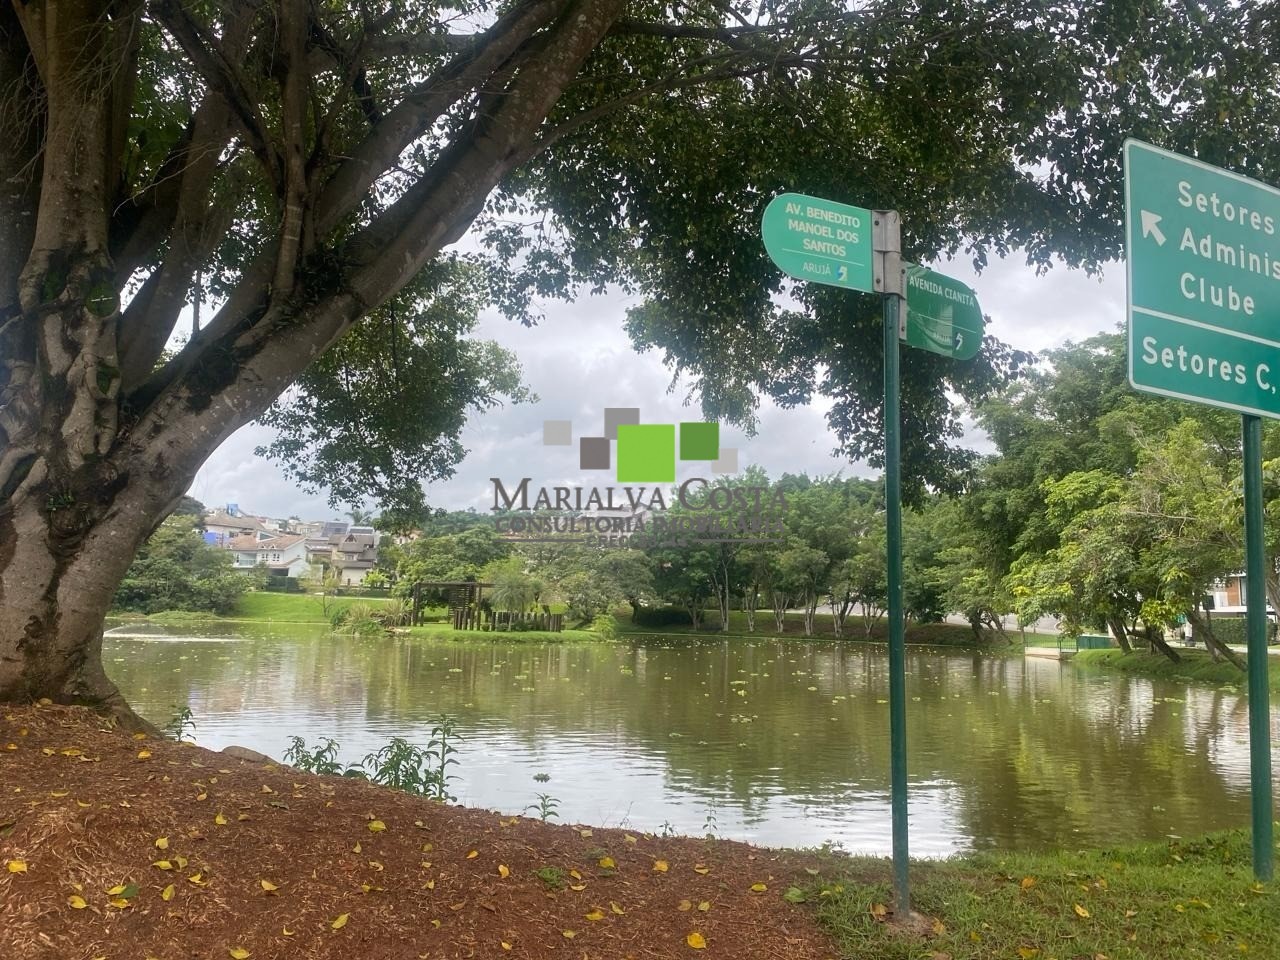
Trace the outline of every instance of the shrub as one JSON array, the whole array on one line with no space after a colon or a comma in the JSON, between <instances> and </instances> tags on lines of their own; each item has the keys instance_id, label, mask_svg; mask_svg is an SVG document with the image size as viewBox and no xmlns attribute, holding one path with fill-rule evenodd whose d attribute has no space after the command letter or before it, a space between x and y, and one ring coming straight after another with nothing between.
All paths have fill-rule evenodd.
<instances>
[{"instance_id":1,"label":"shrub","mask_svg":"<svg viewBox=\"0 0 1280 960\"><path fill-rule=\"evenodd\" d=\"M612 641L618 639L618 622L611 614L599 614L591 621L590 630L600 635L601 639Z\"/></svg>"}]
</instances>

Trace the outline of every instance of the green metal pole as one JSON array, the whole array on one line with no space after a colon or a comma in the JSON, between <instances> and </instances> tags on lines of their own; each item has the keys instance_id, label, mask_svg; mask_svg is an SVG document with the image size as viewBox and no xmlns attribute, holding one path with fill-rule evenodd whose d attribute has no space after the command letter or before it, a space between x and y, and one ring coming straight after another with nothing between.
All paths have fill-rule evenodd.
<instances>
[{"instance_id":1,"label":"green metal pole","mask_svg":"<svg viewBox=\"0 0 1280 960\"><path fill-rule=\"evenodd\" d=\"M1273 810L1271 768L1265 570L1262 488L1262 427L1260 417L1244 414L1243 421L1244 486L1246 568L1246 626L1248 655L1248 698L1250 745L1252 836L1252 852L1254 872L1259 881L1270 881L1273 875Z\"/></svg>"},{"instance_id":2,"label":"green metal pole","mask_svg":"<svg viewBox=\"0 0 1280 960\"><path fill-rule=\"evenodd\" d=\"M890 294L883 297L884 349L885 494L886 498L890 724L891 748L891 795L892 851L896 916L905 918L910 915L906 749L905 664L902 590L902 531L900 463L899 334L900 296Z\"/></svg>"}]
</instances>

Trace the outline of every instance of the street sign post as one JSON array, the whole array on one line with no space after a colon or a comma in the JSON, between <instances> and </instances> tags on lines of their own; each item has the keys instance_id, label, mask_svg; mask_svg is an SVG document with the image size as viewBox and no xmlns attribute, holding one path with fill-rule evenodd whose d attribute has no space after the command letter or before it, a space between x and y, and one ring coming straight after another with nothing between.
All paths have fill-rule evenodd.
<instances>
[{"instance_id":1,"label":"street sign post","mask_svg":"<svg viewBox=\"0 0 1280 960\"><path fill-rule=\"evenodd\" d=\"M1261 416L1280 418L1280 201L1280 190L1133 139L1124 144L1129 380L1135 389L1237 411L1242 414L1246 574L1246 621L1251 777L1252 866L1259 881L1273 876L1273 830L1261 455Z\"/></svg>"},{"instance_id":2,"label":"street sign post","mask_svg":"<svg viewBox=\"0 0 1280 960\"><path fill-rule=\"evenodd\" d=\"M867 292L873 292L873 255L871 210L795 193L783 193L774 198L765 209L762 222L762 235L766 252L778 267L793 278Z\"/></svg>"},{"instance_id":3,"label":"street sign post","mask_svg":"<svg viewBox=\"0 0 1280 960\"><path fill-rule=\"evenodd\" d=\"M984 329L984 320L974 292L966 285L952 278L922 266L906 265L906 309L899 336L907 345L956 359L966 360L976 355L980 347Z\"/></svg>"},{"instance_id":4,"label":"street sign post","mask_svg":"<svg viewBox=\"0 0 1280 960\"><path fill-rule=\"evenodd\" d=\"M785 193L773 198L763 213L761 228L765 250L779 268L796 279L882 295L884 387L887 602L889 649L890 776L893 881L896 913L904 918L910 914L906 742L904 614L902 584L900 450L899 327L906 287L900 252L900 219L896 211L872 211L802 194Z\"/></svg>"}]
</instances>

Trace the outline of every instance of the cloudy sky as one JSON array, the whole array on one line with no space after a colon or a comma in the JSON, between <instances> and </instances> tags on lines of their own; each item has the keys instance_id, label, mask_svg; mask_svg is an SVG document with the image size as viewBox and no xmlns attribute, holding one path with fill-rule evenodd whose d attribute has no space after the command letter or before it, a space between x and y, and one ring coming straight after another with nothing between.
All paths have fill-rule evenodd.
<instances>
[{"instance_id":1,"label":"cloudy sky","mask_svg":"<svg viewBox=\"0 0 1280 960\"><path fill-rule=\"evenodd\" d=\"M429 501L437 507L486 509L492 505L492 477L534 477L535 484L590 483L597 477L576 471L576 449L542 446L542 424L545 419L572 420L575 437L600 433L603 407L639 407L645 423L700 419L698 408L683 407L685 390L668 391L672 378L655 353L635 354L622 330L625 309L635 301L611 293L570 304L548 303L544 323L529 329L492 314L484 316L475 336L498 341L520 357L526 382L540 402L504 407L471 419L461 439L469 452L452 480L429 487ZM1114 264L1100 280L1058 265L1043 276L1014 258L993 263L979 276L962 260L934 267L973 286L990 321L988 332L1017 348L1039 351L1117 327L1124 319L1123 265ZM208 459L189 492L209 506L236 503L248 513L315 519L342 516L342 508L330 507L324 494L308 494L286 479L276 465L253 454L254 448L271 437L269 431L252 423L234 435ZM784 473L867 475L869 468L831 455L836 441L826 426L823 405L784 410L768 403L762 408L758 433L750 440L734 429L722 430L721 447L738 446L741 465L757 463L773 476Z\"/></svg>"}]
</instances>

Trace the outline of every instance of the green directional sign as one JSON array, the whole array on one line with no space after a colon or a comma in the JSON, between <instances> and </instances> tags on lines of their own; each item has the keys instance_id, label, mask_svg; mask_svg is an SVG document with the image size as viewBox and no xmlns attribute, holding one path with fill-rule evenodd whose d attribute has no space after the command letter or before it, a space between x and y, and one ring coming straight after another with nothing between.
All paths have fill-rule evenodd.
<instances>
[{"instance_id":1,"label":"green directional sign","mask_svg":"<svg viewBox=\"0 0 1280 960\"><path fill-rule=\"evenodd\" d=\"M873 292L871 214L869 210L801 194L785 193L777 196L767 206L762 219L762 236L767 253L779 268L796 279L869 292Z\"/></svg>"},{"instance_id":2,"label":"green directional sign","mask_svg":"<svg viewBox=\"0 0 1280 960\"><path fill-rule=\"evenodd\" d=\"M1257 415L1280 417L1280 190L1133 139L1124 145L1128 289L1129 379L1136 389Z\"/></svg>"},{"instance_id":3,"label":"green directional sign","mask_svg":"<svg viewBox=\"0 0 1280 960\"><path fill-rule=\"evenodd\" d=\"M984 319L973 290L961 282L923 266L906 265L906 317L899 337L908 345L956 359L970 359L979 351L984 329Z\"/></svg>"}]
</instances>

